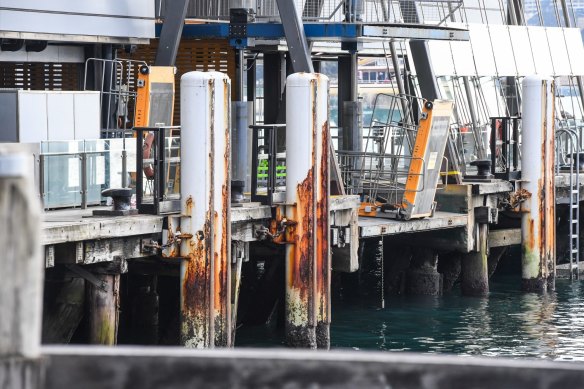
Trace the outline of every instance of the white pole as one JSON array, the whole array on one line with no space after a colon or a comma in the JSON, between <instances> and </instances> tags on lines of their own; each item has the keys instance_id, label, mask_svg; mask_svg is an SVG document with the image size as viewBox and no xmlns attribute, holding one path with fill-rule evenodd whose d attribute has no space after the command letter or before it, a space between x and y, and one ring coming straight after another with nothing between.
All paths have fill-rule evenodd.
<instances>
[{"instance_id":1,"label":"white pole","mask_svg":"<svg viewBox=\"0 0 584 389\"><path fill-rule=\"evenodd\" d=\"M286 122L286 217L295 223L288 231L286 251L286 340L291 347L328 348L330 339L329 333L330 315L330 252L328 235L330 230L329 213L329 152L328 141L329 131L328 118L329 96L329 82L327 76L311 73L297 73L288 77L286 87L287 93Z\"/></svg>"},{"instance_id":2,"label":"white pole","mask_svg":"<svg viewBox=\"0 0 584 389\"><path fill-rule=\"evenodd\" d=\"M181 77L181 194L182 202L181 233L184 238L181 243L181 257L185 258L181 267L181 342L188 347L198 347L231 346L230 262L231 240L230 207L230 79L220 72L188 72Z\"/></svg>"},{"instance_id":3,"label":"white pole","mask_svg":"<svg viewBox=\"0 0 584 389\"><path fill-rule=\"evenodd\" d=\"M555 199L554 176L554 129L555 125L554 114L554 82L552 78L537 76L528 76L523 80L522 109L522 176L521 187L530 193L531 197L522 203L522 289L526 291L540 291L553 290L555 286Z\"/></svg>"}]
</instances>

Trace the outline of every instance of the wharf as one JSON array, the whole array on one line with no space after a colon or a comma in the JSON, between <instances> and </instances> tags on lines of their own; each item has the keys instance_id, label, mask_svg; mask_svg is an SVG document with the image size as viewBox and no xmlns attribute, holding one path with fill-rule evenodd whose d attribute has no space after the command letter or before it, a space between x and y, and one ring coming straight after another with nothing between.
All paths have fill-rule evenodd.
<instances>
[{"instance_id":1,"label":"wharf","mask_svg":"<svg viewBox=\"0 0 584 389\"><path fill-rule=\"evenodd\" d=\"M127 259L153 256L152 251L143 249L150 243L162 239L165 215L139 215L115 217L91 216L94 209L108 209L104 207L94 207L87 209L72 209L48 211L44 213L42 226L41 243L45 248L46 267L53 267L56 263L85 265L112 261L115 256ZM461 185L451 185L437 193L438 209L432 217L405 221L376 217L356 217L356 211L359 205L359 196L331 196L330 209L334 226L349 225L348 219L354 218L358 227L358 239L403 234L409 234L405 239L413 239L412 235L423 234L428 243L439 248L445 245L461 252L474 251L476 243L474 238L475 208L484 207L496 208L496 196L513 190L511 184L505 181L497 181L490 183L468 183ZM255 231L258 225L265 225L272 217L271 207L255 203L246 203L231 208L232 241L251 242L257 240Z\"/></svg>"},{"instance_id":2,"label":"wharf","mask_svg":"<svg viewBox=\"0 0 584 389\"><path fill-rule=\"evenodd\" d=\"M74 209L52 210L44 213L41 231L41 243L45 248L46 267L53 267L56 263L86 265L112 261L115 256L126 259L153 256L151 250L144 250L145 244L162 239L164 220L168 215L150 215L142 214L127 216L93 216L93 210L105 210L111 207L92 207L87 209ZM240 206L235 206L231 208L232 240L247 242L256 241L255 226L259 224L266 224L272 217L271 207L255 203L244 203ZM351 211L358 206L358 196L333 197L330 204L331 213Z\"/></svg>"}]
</instances>

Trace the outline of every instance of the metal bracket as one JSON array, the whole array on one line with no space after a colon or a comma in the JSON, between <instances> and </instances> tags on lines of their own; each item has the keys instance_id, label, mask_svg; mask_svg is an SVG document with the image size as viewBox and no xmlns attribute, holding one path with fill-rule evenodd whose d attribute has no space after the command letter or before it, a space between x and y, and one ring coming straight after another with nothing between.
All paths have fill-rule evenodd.
<instances>
[{"instance_id":1,"label":"metal bracket","mask_svg":"<svg viewBox=\"0 0 584 389\"><path fill-rule=\"evenodd\" d=\"M103 292L107 294L108 290L106 286L106 282L102 280L97 277L92 273L78 265L70 264L65 266L66 268L76 274L90 283Z\"/></svg>"}]
</instances>

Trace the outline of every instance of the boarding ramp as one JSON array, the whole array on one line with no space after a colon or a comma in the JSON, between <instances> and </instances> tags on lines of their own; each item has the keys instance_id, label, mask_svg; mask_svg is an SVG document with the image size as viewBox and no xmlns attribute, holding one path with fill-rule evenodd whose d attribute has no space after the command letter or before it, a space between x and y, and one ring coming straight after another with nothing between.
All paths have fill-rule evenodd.
<instances>
[{"instance_id":1,"label":"boarding ramp","mask_svg":"<svg viewBox=\"0 0 584 389\"><path fill-rule=\"evenodd\" d=\"M406 220L431 216L434 209L434 198L442 165L447 166L443 161L444 151L448 137L449 123L453 105L451 101L439 101L431 102L420 99L383 94L379 94L374 101L372 117L369 127L364 130L364 151L337 151L341 174L347 193L360 195L362 203L360 216L386 217Z\"/></svg>"}]
</instances>

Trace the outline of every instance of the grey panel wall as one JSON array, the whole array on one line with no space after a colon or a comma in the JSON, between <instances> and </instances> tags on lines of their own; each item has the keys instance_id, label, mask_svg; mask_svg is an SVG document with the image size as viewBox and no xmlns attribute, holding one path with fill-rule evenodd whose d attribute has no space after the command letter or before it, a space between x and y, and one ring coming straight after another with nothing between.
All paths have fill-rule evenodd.
<instances>
[{"instance_id":1,"label":"grey panel wall","mask_svg":"<svg viewBox=\"0 0 584 389\"><path fill-rule=\"evenodd\" d=\"M76 1L64 0L41 1L35 0L0 0L0 37L16 38L28 36L18 36L13 33L28 34L50 34L59 35L66 34L67 36L54 36L54 40L67 40L74 36L83 36L85 41L101 41L97 37L108 37L145 39L154 37L154 0L80 0Z\"/></svg>"},{"instance_id":2,"label":"grey panel wall","mask_svg":"<svg viewBox=\"0 0 584 389\"><path fill-rule=\"evenodd\" d=\"M0 142L18 142L17 104L17 94L12 91L0 91Z\"/></svg>"}]
</instances>

